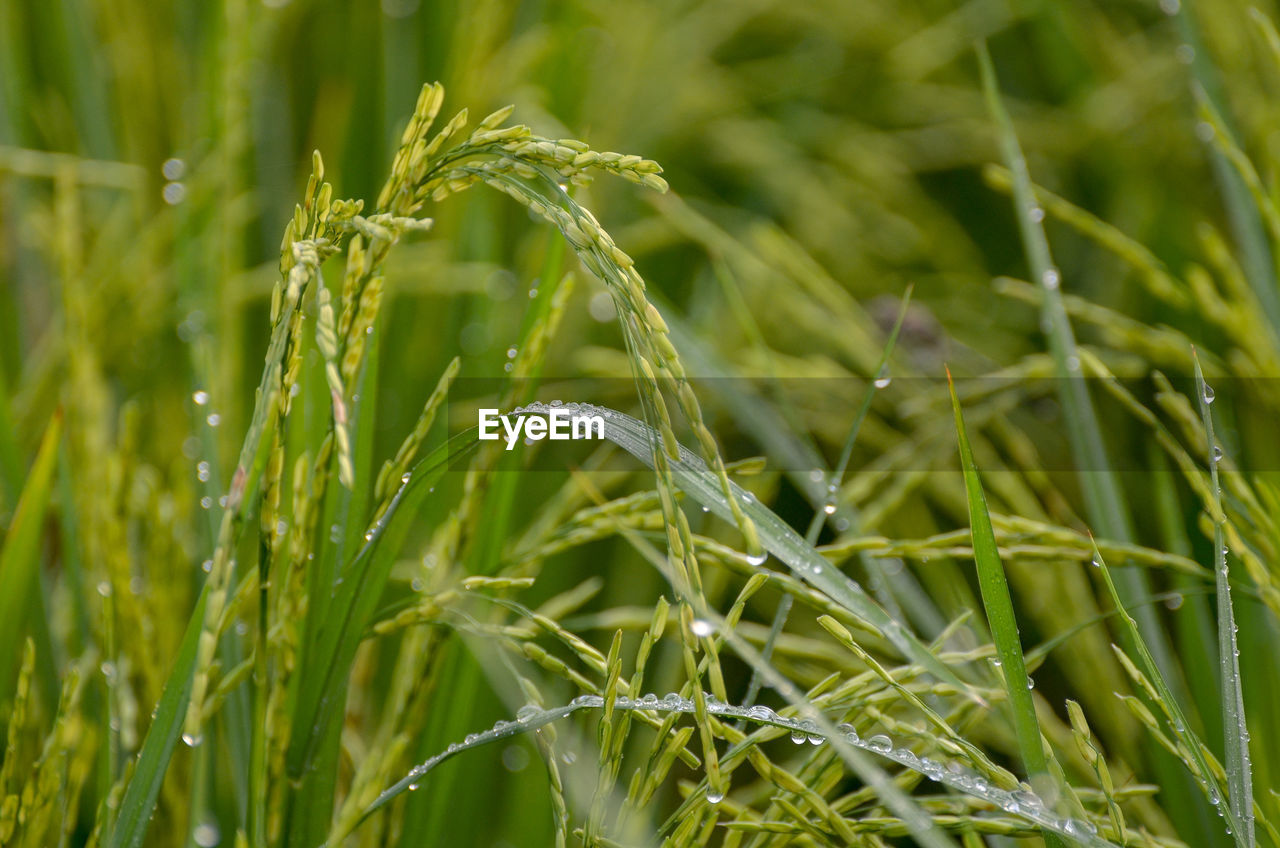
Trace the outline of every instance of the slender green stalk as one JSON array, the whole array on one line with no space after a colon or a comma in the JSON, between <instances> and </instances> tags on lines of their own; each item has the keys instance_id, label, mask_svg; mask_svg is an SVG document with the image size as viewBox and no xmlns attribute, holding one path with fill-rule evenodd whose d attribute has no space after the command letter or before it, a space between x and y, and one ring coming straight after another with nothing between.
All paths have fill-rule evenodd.
<instances>
[{"instance_id":1,"label":"slender green stalk","mask_svg":"<svg viewBox=\"0 0 1280 848\"><path fill-rule=\"evenodd\" d=\"M948 370L948 382L954 415L972 537L973 555L988 624L994 640L1007 694L1012 710L1019 748L1026 769L1031 776L1046 773L1048 768L1031 691L1032 685L1028 675L1012 599L995 538L985 496L963 420L960 404Z\"/></svg>"},{"instance_id":2,"label":"slender green stalk","mask_svg":"<svg viewBox=\"0 0 1280 848\"><path fill-rule=\"evenodd\" d=\"M1212 513L1218 625L1217 630L1224 742L1230 807L1235 819L1232 831L1239 846L1254 845L1254 824L1252 772L1249 750L1250 737L1244 708L1236 625L1232 602L1227 550L1223 528L1227 520L1223 509L1218 467L1224 453L1216 441L1210 406L1215 396L1213 390L1207 385L1197 357L1195 357L1195 375L1200 411L1207 440L1213 507Z\"/></svg>"}]
</instances>

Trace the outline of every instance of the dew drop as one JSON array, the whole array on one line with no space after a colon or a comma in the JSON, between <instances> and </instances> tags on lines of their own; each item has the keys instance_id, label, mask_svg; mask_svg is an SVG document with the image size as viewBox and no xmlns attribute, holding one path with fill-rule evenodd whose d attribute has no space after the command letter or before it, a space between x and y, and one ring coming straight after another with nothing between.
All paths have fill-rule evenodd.
<instances>
[{"instance_id":1,"label":"dew drop","mask_svg":"<svg viewBox=\"0 0 1280 848\"><path fill-rule=\"evenodd\" d=\"M837 510L837 505L831 502L827 502L823 507L823 512L828 515L833 515Z\"/></svg>"},{"instance_id":2,"label":"dew drop","mask_svg":"<svg viewBox=\"0 0 1280 848\"><path fill-rule=\"evenodd\" d=\"M206 423L211 427L216 427L220 425L221 421L220 414L215 412L209 414L206 418Z\"/></svg>"},{"instance_id":3,"label":"dew drop","mask_svg":"<svg viewBox=\"0 0 1280 848\"><path fill-rule=\"evenodd\" d=\"M720 792L712 790L708 790L706 797L707 803L714 805L721 803L724 799L724 794Z\"/></svg>"},{"instance_id":4,"label":"dew drop","mask_svg":"<svg viewBox=\"0 0 1280 848\"><path fill-rule=\"evenodd\" d=\"M516 716L517 720L524 722L528 721L541 712L540 708L532 704L527 704L518 709Z\"/></svg>"},{"instance_id":5,"label":"dew drop","mask_svg":"<svg viewBox=\"0 0 1280 848\"><path fill-rule=\"evenodd\" d=\"M415 783L411 783L408 787L409 791L415 791L419 788L419 784Z\"/></svg>"},{"instance_id":6,"label":"dew drop","mask_svg":"<svg viewBox=\"0 0 1280 848\"><path fill-rule=\"evenodd\" d=\"M193 402L198 406L204 406L209 402L210 398L209 393L203 390L198 390L193 393L192 398Z\"/></svg>"},{"instance_id":7,"label":"dew drop","mask_svg":"<svg viewBox=\"0 0 1280 848\"><path fill-rule=\"evenodd\" d=\"M1045 213L1043 208L1036 206L1029 209L1028 216L1032 222L1039 223L1043 221L1045 216Z\"/></svg>"},{"instance_id":8,"label":"dew drop","mask_svg":"<svg viewBox=\"0 0 1280 848\"><path fill-rule=\"evenodd\" d=\"M1063 825L1063 829L1066 834L1072 836L1089 836L1096 835L1098 828L1090 822L1080 819L1068 818Z\"/></svg>"},{"instance_id":9,"label":"dew drop","mask_svg":"<svg viewBox=\"0 0 1280 848\"><path fill-rule=\"evenodd\" d=\"M506 351L506 355L508 359L513 359L517 356L518 350L515 346L510 346Z\"/></svg>"},{"instance_id":10,"label":"dew drop","mask_svg":"<svg viewBox=\"0 0 1280 848\"><path fill-rule=\"evenodd\" d=\"M805 743L807 739L807 734L798 729L793 729L790 734L791 741L795 744L800 745Z\"/></svg>"},{"instance_id":11,"label":"dew drop","mask_svg":"<svg viewBox=\"0 0 1280 848\"><path fill-rule=\"evenodd\" d=\"M573 765L577 759L576 753L571 751L565 751L561 757L561 761L566 765Z\"/></svg>"},{"instance_id":12,"label":"dew drop","mask_svg":"<svg viewBox=\"0 0 1280 848\"><path fill-rule=\"evenodd\" d=\"M203 509L207 510L212 508L213 504L213 499L209 496L203 496L200 501L200 505Z\"/></svg>"},{"instance_id":13,"label":"dew drop","mask_svg":"<svg viewBox=\"0 0 1280 848\"><path fill-rule=\"evenodd\" d=\"M1202 396L1204 403L1211 404L1215 401L1216 394L1215 390L1208 384L1204 382L1202 390Z\"/></svg>"},{"instance_id":14,"label":"dew drop","mask_svg":"<svg viewBox=\"0 0 1280 848\"><path fill-rule=\"evenodd\" d=\"M184 183L173 181L175 182L168 182L163 188L162 193L162 197L165 203L169 205L176 205L180 203L184 200L186 193L186 189Z\"/></svg>"},{"instance_id":15,"label":"dew drop","mask_svg":"<svg viewBox=\"0 0 1280 848\"><path fill-rule=\"evenodd\" d=\"M112 593L111 584L106 580L99 582L97 588L98 594L103 597L110 597Z\"/></svg>"},{"instance_id":16,"label":"dew drop","mask_svg":"<svg viewBox=\"0 0 1280 848\"><path fill-rule=\"evenodd\" d=\"M872 750L881 753L890 753L893 749L892 741L887 735L881 734L875 734L867 740L867 746Z\"/></svg>"},{"instance_id":17,"label":"dew drop","mask_svg":"<svg viewBox=\"0 0 1280 848\"><path fill-rule=\"evenodd\" d=\"M219 844L221 837L220 831L216 824L211 822L205 822L196 826L192 833L192 840L201 848L213 848Z\"/></svg>"},{"instance_id":18,"label":"dew drop","mask_svg":"<svg viewBox=\"0 0 1280 848\"><path fill-rule=\"evenodd\" d=\"M1061 279L1060 274L1056 269L1051 268L1043 272L1042 281L1046 289L1055 290L1059 288Z\"/></svg>"},{"instance_id":19,"label":"dew drop","mask_svg":"<svg viewBox=\"0 0 1280 848\"><path fill-rule=\"evenodd\" d=\"M746 557L747 563L754 566L763 564L767 560L768 556L767 551L763 551L757 555L748 554Z\"/></svg>"},{"instance_id":20,"label":"dew drop","mask_svg":"<svg viewBox=\"0 0 1280 848\"><path fill-rule=\"evenodd\" d=\"M187 733L183 733L181 738L184 744L193 748L198 746L202 743L203 739L202 735Z\"/></svg>"},{"instance_id":21,"label":"dew drop","mask_svg":"<svg viewBox=\"0 0 1280 848\"><path fill-rule=\"evenodd\" d=\"M165 160L161 167L161 173L166 180L173 181L181 179L185 173L185 163L181 158L174 157Z\"/></svg>"},{"instance_id":22,"label":"dew drop","mask_svg":"<svg viewBox=\"0 0 1280 848\"><path fill-rule=\"evenodd\" d=\"M207 559L202 562L201 567L203 571L207 573L211 572L213 564L212 559Z\"/></svg>"},{"instance_id":23,"label":"dew drop","mask_svg":"<svg viewBox=\"0 0 1280 848\"><path fill-rule=\"evenodd\" d=\"M1223 449L1219 446L1215 445L1212 450L1212 458L1215 463L1223 459L1224 453Z\"/></svg>"},{"instance_id":24,"label":"dew drop","mask_svg":"<svg viewBox=\"0 0 1280 848\"><path fill-rule=\"evenodd\" d=\"M197 478L202 482L207 482L210 478L211 474L209 462L205 461L200 461L197 465Z\"/></svg>"},{"instance_id":25,"label":"dew drop","mask_svg":"<svg viewBox=\"0 0 1280 848\"><path fill-rule=\"evenodd\" d=\"M690 628L693 634L700 638L709 636L715 631L710 622L700 619L694 619L691 624Z\"/></svg>"},{"instance_id":26,"label":"dew drop","mask_svg":"<svg viewBox=\"0 0 1280 848\"><path fill-rule=\"evenodd\" d=\"M1043 801L1035 794L1026 790L1020 789L1014 790L1010 794L1010 798L1020 806L1028 810L1037 810L1043 808Z\"/></svg>"},{"instance_id":27,"label":"dew drop","mask_svg":"<svg viewBox=\"0 0 1280 848\"><path fill-rule=\"evenodd\" d=\"M874 381L874 386L878 389L883 389L888 387L892 381L892 377L887 375L878 377Z\"/></svg>"}]
</instances>

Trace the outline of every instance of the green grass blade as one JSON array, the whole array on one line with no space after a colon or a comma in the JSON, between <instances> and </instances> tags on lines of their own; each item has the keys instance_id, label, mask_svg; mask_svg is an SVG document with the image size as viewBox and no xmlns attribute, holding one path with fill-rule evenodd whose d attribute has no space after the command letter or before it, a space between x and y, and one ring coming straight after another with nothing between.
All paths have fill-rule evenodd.
<instances>
[{"instance_id":1,"label":"green grass blade","mask_svg":"<svg viewBox=\"0 0 1280 848\"><path fill-rule=\"evenodd\" d=\"M1171 730L1189 752L1199 774L1204 792L1209 801L1223 813L1227 825L1236 836L1238 845L1243 845L1238 834L1240 833L1235 814L1229 804L1221 804L1222 793L1203 754L1204 746L1194 731L1170 689L1152 655L1141 638L1135 620L1123 603L1109 568L1095 542L1094 549L1095 561L1098 565L1107 588L1125 626L1130 634L1140 666L1155 688L1161 705L1173 719Z\"/></svg>"},{"instance_id":2,"label":"green grass blade","mask_svg":"<svg viewBox=\"0 0 1280 848\"><path fill-rule=\"evenodd\" d=\"M984 608L1000 661L1013 716L1019 747L1027 772L1031 775L1047 772L1046 762L1011 595L996 543L985 496L966 431L958 398L948 371L948 380L955 422L971 527L973 552Z\"/></svg>"},{"instance_id":3,"label":"green grass blade","mask_svg":"<svg viewBox=\"0 0 1280 848\"><path fill-rule=\"evenodd\" d=\"M111 848L137 848L142 845L173 751L180 736L192 687L192 676L203 623L208 592L207 583L191 615L173 667L167 680L120 805L114 828L106 844Z\"/></svg>"},{"instance_id":4,"label":"green grass blade","mask_svg":"<svg viewBox=\"0 0 1280 848\"><path fill-rule=\"evenodd\" d=\"M996 543L985 496L963 420L960 404L948 371L948 385L953 409L971 527L973 551L984 609L1001 664L1007 693L1012 710L1018 746L1029 778L1048 773L1048 767L1033 699L1011 594ZM1045 842L1049 847L1065 845L1058 834L1044 833Z\"/></svg>"},{"instance_id":5,"label":"green grass blade","mask_svg":"<svg viewBox=\"0 0 1280 848\"><path fill-rule=\"evenodd\" d=\"M334 589L326 620L319 631L315 652L303 673L294 720L299 732L290 742L287 763L288 774L295 778L301 777L311 766L321 740L334 717L342 713L346 674L370 617L375 610L385 581L418 509L437 481L450 466L478 446L476 427L455 436L419 462L395 496L384 517L369 531L363 546L352 563L343 570L344 578Z\"/></svg>"},{"instance_id":6,"label":"green grass blade","mask_svg":"<svg viewBox=\"0 0 1280 848\"><path fill-rule=\"evenodd\" d=\"M1031 275L1043 292L1042 315L1054 364L1069 439L1090 518L1106 537L1122 542L1132 541L1131 518L1106 450L1096 414L1083 378L1074 335L1060 292L1061 274L1053 262L1041 222L1033 212L1038 208L1026 161L1008 115L1000 101L994 69L984 45L979 44L978 55L988 107L996 123L1004 158L1011 174L1016 219ZM1166 669L1170 667L1168 653L1155 616L1145 612L1139 618L1142 631ZM1123 593L1130 598L1144 597L1151 592L1140 572L1127 568L1120 577Z\"/></svg>"},{"instance_id":7,"label":"green grass blade","mask_svg":"<svg viewBox=\"0 0 1280 848\"><path fill-rule=\"evenodd\" d=\"M62 413L58 411L47 427L33 467L22 490L14 516L0 552L0 701L7 700L13 685L14 669L21 643L20 634L28 619L28 611L32 609L32 593L39 591L40 539L46 510L50 498L62 427Z\"/></svg>"},{"instance_id":8,"label":"green grass blade","mask_svg":"<svg viewBox=\"0 0 1280 848\"><path fill-rule=\"evenodd\" d=\"M1205 382L1197 355L1194 360L1196 384L1202 420L1207 438L1214 512L1213 516L1215 573L1218 619L1218 644L1225 755L1230 807L1237 821L1231 831L1239 845L1254 845L1254 829L1252 773L1249 750L1249 733L1244 709L1236 625L1231 595L1227 554L1224 537L1225 514L1223 510L1219 473L1221 451L1216 442L1210 405L1214 395Z\"/></svg>"}]
</instances>

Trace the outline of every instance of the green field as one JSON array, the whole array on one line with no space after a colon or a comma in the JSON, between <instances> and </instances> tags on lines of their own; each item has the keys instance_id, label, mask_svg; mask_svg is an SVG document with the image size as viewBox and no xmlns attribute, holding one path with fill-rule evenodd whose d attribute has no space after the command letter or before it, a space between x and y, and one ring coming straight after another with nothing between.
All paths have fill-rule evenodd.
<instances>
[{"instance_id":1,"label":"green field","mask_svg":"<svg viewBox=\"0 0 1280 848\"><path fill-rule=\"evenodd\" d=\"M577 846L1280 847L1280 9L1225 0L751 0L574 2L0 0L0 732L0 847ZM523 426L570 412L599 417L602 439L479 438L479 409L517 410Z\"/></svg>"}]
</instances>

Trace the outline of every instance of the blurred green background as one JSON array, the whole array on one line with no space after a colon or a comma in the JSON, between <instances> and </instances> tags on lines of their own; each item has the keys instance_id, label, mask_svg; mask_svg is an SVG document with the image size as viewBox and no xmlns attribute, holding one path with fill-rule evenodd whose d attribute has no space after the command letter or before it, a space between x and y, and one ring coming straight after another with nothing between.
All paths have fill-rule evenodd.
<instances>
[{"instance_id":1,"label":"blurred green background","mask_svg":"<svg viewBox=\"0 0 1280 848\"><path fill-rule=\"evenodd\" d=\"M636 260L695 375L752 377L829 463L836 457L859 397L806 397L800 377L869 378L903 292L914 285L913 306L891 370L897 376L1043 375L1045 340L1002 173L995 129L981 93L973 43L986 39L1035 181L1075 206L1049 210L1046 225L1080 341L1125 376L1190 375L1193 341L1213 378L1272 376L1280 317L1270 245L1245 187L1213 149L1202 103L1213 103L1269 182L1280 150L1280 70L1247 2L1086 0L606 2L144 2L140 0L7 0L0 7L0 425L0 518L10 521L27 466L55 407L67 409L71 499L104 496L58 544L80 545L88 562L117 554L185 611L216 526L199 502L222 492L254 402L282 233L319 149L338 197L375 199L423 82L444 83L447 115L466 105L475 117L514 102L515 119L550 137L568 136L660 161L672 191L664 196L603 179L575 194ZM499 377L526 318L553 234L505 197L478 189L427 210L437 226L398 251L389 262L375 454L393 453L449 359L461 353L464 377ZM862 511L867 533L917 539L964 524L957 480L920 474L919 456L952 456L954 434L936 389L924 401L903 390L877 406L861 437L848 499ZM993 509L1083 530L1077 483L1061 469L1068 451L1053 429L994 404L976 417L994 443ZM545 787L492 763L450 766L426 816L459 844L542 844L551 837L514 800L498 814L493 798L542 797ZM1150 746L1110 693L1128 684L1097 627L1055 652L1036 683L1059 716L1063 698L1081 699L1106 742L1146 781ZM621 339L604 288L583 274L548 356L546 375L627 377ZM1052 577L1026 563L1010 568L1027 644L1061 634L1098 611L1088 573ZM1209 560L1190 497L1148 471L1123 475L1142 544ZM549 579L546 596L594 572L613 576L589 610L653 601L663 586L617 541L565 561L577 574ZM101 626L91 592L48 577L54 653L73 657ZM974 587L950 562L916 574L929 600L914 615L925 634L977 605ZM1195 846L1222 839L1205 804L1168 794L1145 806L1145 826ZM1273 407L1224 413L1225 446L1255 468L1276 468ZM139 603L154 666L138 684L141 705L153 703L186 619ZM1148 467L1151 430L1121 411L1107 410L1103 431L1121 467ZM772 452L758 428L707 398L729 459ZM1184 684L1199 700L1207 739L1222 746L1213 663L1187 659ZM1256 720L1273 726L1274 655L1243 655ZM1208 610L1158 613L1188 658L1212 625ZM1254 746L1259 802L1274 810L1276 731ZM793 485L774 475L763 486L779 513L803 527L809 510ZM1271 644L1275 623L1246 590L1239 612L1245 634ZM509 712L467 692L487 721ZM799 662L792 672L812 684L821 670ZM209 807L230 807L229 792L212 788ZM1176 501L1164 511L1151 492L1163 485ZM633 408L624 390L593 399ZM1156 590L1180 588L1179 578L1156 573ZM992 731L987 743L1010 752L1009 734ZM1043 386L1019 398L1054 402ZM110 535L117 512L130 530Z\"/></svg>"}]
</instances>

